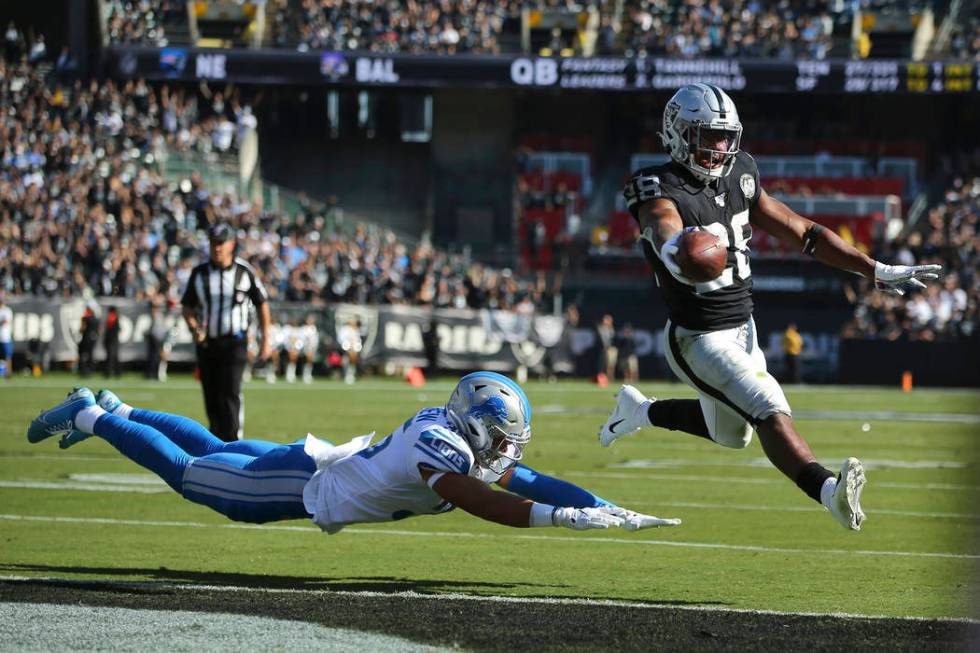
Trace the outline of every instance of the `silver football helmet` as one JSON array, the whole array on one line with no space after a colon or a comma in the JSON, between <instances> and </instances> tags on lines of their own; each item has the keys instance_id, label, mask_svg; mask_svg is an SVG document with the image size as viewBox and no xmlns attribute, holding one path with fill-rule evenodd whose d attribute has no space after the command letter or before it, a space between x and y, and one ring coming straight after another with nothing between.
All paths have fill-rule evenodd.
<instances>
[{"instance_id":1,"label":"silver football helmet","mask_svg":"<svg viewBox=\"0 0 980 653\"><path fill-rule=\"evenodd\" d=\"M739 150L742 128L734 102L723 90L711 84L695 83L680 88L668 102L664 110L662 130L659 135L663 144L672 158L705 184L724 177L730 173ZM724 149L715 149L718 143L724 143Z\"/></svg>"},{"instance_id":2,"label":"silver football helmet","mask_svg":"<svg viewBox=\"0 0 980 653\"><path fill-rule=\"evenodd\" d=\"M524 447L530 440L531 409L526 395L518 385L505 376L490 371L481 371L466 375L457 384L446 407L448 417L458 432L465 437L474 453L477 463L494 474L502 474L521 459Z\"/></svg>"}]
</instances>

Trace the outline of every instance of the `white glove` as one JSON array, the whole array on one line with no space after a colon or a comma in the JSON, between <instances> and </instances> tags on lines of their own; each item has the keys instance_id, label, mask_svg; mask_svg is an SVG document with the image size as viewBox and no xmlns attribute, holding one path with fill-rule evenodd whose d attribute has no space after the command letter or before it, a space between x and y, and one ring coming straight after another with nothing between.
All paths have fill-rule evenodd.
<instances>
[{"instance_id":1,"label":"white glove","mask_svg":"<svg viewBox=\"0 0 980 653\"><path fill-rule=\"evenodd\" d=\"M938 279L942 265L922 265L918 266L888 265L876 261L874 275L876 288L899 295L904 295L904 291L897 286L907 283L918 288L924 288L927 286L920 279Z\"/></svg>"},{"instance_id":2,"label":"white glove","mask_svg":"<svg viewBox=\"0 0 980 653\"><path fill-rule=\"evenodd\" d=\"M582 508L560 507L553 512L552 519L554 526L570 528L576 530L605 529L611 526L623 526L623 519L611 512L609 508L604 507L594 508Z\"/></svg>"},{"instance_id":3,"label":"white glove","mask_svg":"<svg viewBox=\"0 0 980 653\"><path fill-rule=\"evenodd\" d=\"M695 282L685 276L680 269L674 258L678 251L678 243L682 235L689 230L696 230L696 227L690 227L679 231L663 244L658 253L660 259L671 275L681 282L685 284L693 286ZM656 252L657 250L653 238L653 229L648 227L641 236L641 238L647 240Z\"/></svg>"},{"instance_id":4,"label":"white glove","mask_svg":"<svg viewBox=\"0 0 980 653\"><path fill-rule=\"evenodd\" d=\"M632 511L621 507L611 508L610 512L623 520L621 527L628 531L636 531L653 527L681 525L681 519L669 518L665 519Z\"/></svg>"}]
</instances>

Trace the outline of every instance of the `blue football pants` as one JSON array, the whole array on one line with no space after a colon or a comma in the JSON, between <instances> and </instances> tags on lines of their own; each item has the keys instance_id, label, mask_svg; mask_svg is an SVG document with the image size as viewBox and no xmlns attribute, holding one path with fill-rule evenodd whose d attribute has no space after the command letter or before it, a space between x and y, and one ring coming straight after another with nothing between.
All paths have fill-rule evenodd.
<instances>
[{"instance_id":1,"label":"blue football pants","mask_svg":"<svg viewBox=\"0 0 980 653\"><path fill-rule=\"evenodd\" d=\"M257 440L223 442L194 420L176 415L134 408L128 420L108 413L97 419L93 431L128 458L157 474L173 489L191 501L211 508L235 521L258 523L310 517L303 504L303 488L316 470L314 460L304 452L303 440L287 445Z\"/></svg>"}]
</instances>

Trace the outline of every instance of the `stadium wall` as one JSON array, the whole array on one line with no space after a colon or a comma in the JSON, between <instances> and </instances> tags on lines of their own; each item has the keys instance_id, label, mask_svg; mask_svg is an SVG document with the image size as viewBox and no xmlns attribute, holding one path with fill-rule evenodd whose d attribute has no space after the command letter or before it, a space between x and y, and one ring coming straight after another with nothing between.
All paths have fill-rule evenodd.
<instances>
[{"instance_id":1,"label":"stadium wall","mask_svg":"<svg viewBox=\"0 0 980 653\"><path fill-rule=\"evenodd\" d=\"M845 339L840 344L840 383L868 385L899 385L905 372L911 372L914 385L948 387L965 386L980 387L980 349L976 340L961 342L919 342L855 339L851 340Z\"/></svg>"}]
</instances>

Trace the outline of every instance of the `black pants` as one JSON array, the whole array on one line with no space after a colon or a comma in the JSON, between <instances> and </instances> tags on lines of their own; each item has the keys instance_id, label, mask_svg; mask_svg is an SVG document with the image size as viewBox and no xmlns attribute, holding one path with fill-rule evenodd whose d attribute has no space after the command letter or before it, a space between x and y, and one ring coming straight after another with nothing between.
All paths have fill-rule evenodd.
<instances>
[{"instance_id":1,"label":"black pants","mask_svg":"<svg viewBox=\"0 0 980 653\"><path fill-rule=\"evenodd\" d=\"M147 359L146 366L144 370L144 376L149 379L157 379L159 367L161 357L160 352L162 345L161 340L148 334L147 337Z\"/></svg>"},{"instance_id":2,"label":"black pants","mask_svg":"<svg viewBox=\"0 0 980 653\"><path fill-rule=\"evenodd\" d=\"M799 360L799 356L797 355L785 354L786 371L787 381L797 383L801 382L801 372Z\"/></svg>"},{"instance_id":3,"label":"black pants","mask_svg":"<svg viewBox=\"0 0 980 653\"><path fill-rule=\"evenodd\" d=\"M90 376L93 370L94 362L94 357L95 341L88 341L83 339L79 344L78 353L79 355L78 370L82 378Z\"/></svg>"},{"instance_id":4,"label":"black pants","mask_svg":"<svg viewBox=\"0 0 980 653\"><path fill-rule=\"evenodd\" d=\"M197 356L205 405L209 420L209 428L212 433L226 442L230 442L239 439L243 410L241 387L244 368L247 360L246 340L233 338L208 339L206 343L197 347Z\"/></svg>"},{"instance_id":5,"label":"black pants","mask_svg":"<svg viewBox=\"0 0 980 653\"><path fill-rule=\"evenodd\" d=\"M106 352L106 356L104 372L105 377L120 377L119 350L119 346L118 341L105 341L104 344Z\"/></svg>"}]
</instances>

